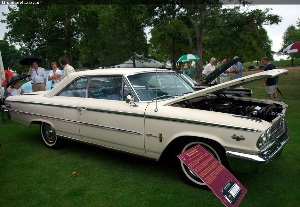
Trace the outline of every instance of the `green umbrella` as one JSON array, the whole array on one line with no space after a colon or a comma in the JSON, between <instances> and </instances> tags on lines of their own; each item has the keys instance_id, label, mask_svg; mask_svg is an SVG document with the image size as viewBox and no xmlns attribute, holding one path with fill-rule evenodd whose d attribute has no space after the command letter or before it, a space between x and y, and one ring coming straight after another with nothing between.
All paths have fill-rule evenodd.
<instances>
[{"instance_id":1,"label":"green umbrella","mask_svg":"<svg viewBox=\"0 0 300 207\"><path fill-rule=\"evenodd\" d=\"M182 56L178 59L177 63L178 62L182 62L195 61L200 59L197 55L191 54L187 54Z\"/></svg>"}]
</instances>

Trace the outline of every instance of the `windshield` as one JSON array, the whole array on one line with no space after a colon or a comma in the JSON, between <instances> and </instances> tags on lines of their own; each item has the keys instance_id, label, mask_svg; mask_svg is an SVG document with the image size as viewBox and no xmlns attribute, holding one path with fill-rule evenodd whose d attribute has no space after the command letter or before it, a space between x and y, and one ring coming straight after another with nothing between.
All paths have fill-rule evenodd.
<instances>
[{"instance_id":1,"label":"windshield","mask_svg":"<svg viewBox=\"0 0 300 207\"><path fill-rule=\"evenodd\" d=\"M189 78L191 77L185 74L181 73L180 72L180 76L185 80L188 82L190 82L192 84L197 85L201 85L199 83L191 78Z\"/></svg>"},{"instance_id":2,"label":"windshield","mask_svg":"<svg viewBox=\"0 0 300 207\"><path fill-rule=\"evenodd\" d=\"M194 92L194 89L188 84L177 74L173 72L152 72L148 73L144 73L133 75L127 77L131 84L137 96L139 97L140 101L150 101L154 99L163 99L181 95L189 93Z\"/></svg>"}]
</instances>

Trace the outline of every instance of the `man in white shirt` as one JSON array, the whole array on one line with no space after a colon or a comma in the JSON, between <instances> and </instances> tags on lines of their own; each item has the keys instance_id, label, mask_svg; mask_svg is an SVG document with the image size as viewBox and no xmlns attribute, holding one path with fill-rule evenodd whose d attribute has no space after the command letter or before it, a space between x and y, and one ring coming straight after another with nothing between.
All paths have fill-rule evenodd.
<instances>
[{"instance_id":1,"label":"man in white shirt","mask_svg":"<svg viewBox=\"0 0 300 207\"><path fill-rule=\"evenodd\" d=\"M215 70L215 64L216 60L213 56L210 60L210 63L206 65L207 66L203 69L202 73L203 77L205 77ZM217 80L218 79L216 79L212 81L211 84L216 84Z\"/></svg>"},{"instance_id":2,"label":"man in white shirt","mask_svg":"<svg viewBox=\"0 0 300 207\"><path fill-rule=\"evenodd\" d=\"M46 89L46 74L44 68L38 67L38 63L37 62L33 62L31 67L30 68L28 75L30 75L29 79L32 81L32 90L33 92L40 91L45 91Z\"/></svg>"},{"instance_id":3,"label":"man in white shirt","mask_svg":"<svg viewBox=\"0 0 300 207\"><path fill-rule=\"evenodd\" d=\"M61 80L66 77L70 74L74 72L75 72L74 68L68 64L66 59L62 58L60 58L59 61L61 68L65 69L64 70L64 74L63 77L58 80Z\"/></svg>"}]
</instances>

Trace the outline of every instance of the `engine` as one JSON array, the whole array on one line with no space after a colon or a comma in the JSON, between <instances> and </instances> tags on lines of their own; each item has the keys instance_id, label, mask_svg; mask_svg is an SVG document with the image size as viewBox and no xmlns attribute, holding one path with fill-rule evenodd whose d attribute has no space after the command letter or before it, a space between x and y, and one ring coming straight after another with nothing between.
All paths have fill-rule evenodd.
<instances>
[{"instance_id":1,"label":"engine","mask_svg":"<svg viewBox=\"0 0 300 207\"><path fill-rule=\"evenodd\" d=\"M270 122L274 119L280 114L282 113L282 107L279 105L273 104L259 103L250 101L246 101L231 99L225 99L215 98L213 99L209 98L197 101L193 100L180 102L180 106L183 107L192 108L196 109L213 111L238 115L259 118Z\"/></svg>"}]
</instances>

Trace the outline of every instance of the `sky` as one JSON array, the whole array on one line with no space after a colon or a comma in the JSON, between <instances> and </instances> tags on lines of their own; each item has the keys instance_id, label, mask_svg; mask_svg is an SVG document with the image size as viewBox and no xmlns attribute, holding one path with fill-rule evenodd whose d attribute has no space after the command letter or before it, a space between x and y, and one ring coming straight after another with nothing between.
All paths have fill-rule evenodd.
<instances>
[{"instance_id":1,"label":"sky","mask_svg":"<svg viewBox=\"0 0 300 207\"><path fill-rule=\"evenodd\" d=\"M259 4L250 7L261 9L263 10L266 8L272 8L272 11L269 13L276 14L282 17L282 22L278 25L268 26L264 26L264 27L267 31L269 37L272 41L273 42L272 46L272 50L278 52L281 47L283 34L290 25L292 25L296 26L296 22L300 19L300 4L278 4L274 5L270 4L258 5ZM1 23L0 24L0 39L3 39L4 33L7 32L6 25L7 24ZM0 18L3 19L6 17L2 16L2 12L7 13L8 13L8 5L0 5ZM288 57L286 56L279 56L275 55L273 59L278 60L281 58L285 59Z\"/></svg>"}]
</instances>

